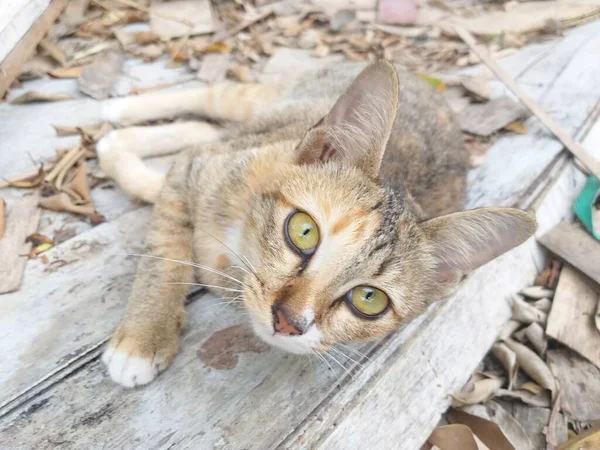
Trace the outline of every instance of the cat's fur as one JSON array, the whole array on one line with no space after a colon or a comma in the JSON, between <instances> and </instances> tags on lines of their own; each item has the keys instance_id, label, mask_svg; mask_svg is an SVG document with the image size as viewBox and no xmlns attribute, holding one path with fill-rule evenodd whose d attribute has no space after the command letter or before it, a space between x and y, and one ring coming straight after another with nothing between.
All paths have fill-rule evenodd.
<instances>
[{"instance_id":1,"label":"cat's fur","mask_svg":"<svg viewBox=\"0 0 600 450\"><path fill-rule=\"evenodd\" d=\"M200 122L187 122L148 128L136 127L112 132L97 145L102 167L128 191L156 204L147 240L149 258L142 257L127 310L103 357L114 380L128 387L147 383L167 367L179 349L179 333L184 321L184 296L194 277L220 295L233 296L240 294L257 334L267 342L296 353L322 352L339 342L367 340L394 330L423 311L432 301L450 295L463 275L526 240L535 230L535 221L523 211L505 208L490 208L450 214L463 206L468 159L457 123L442 97L425 82L382 61L369 66L344 65L324 70L284 89L260 85L221 85L205 89L156 94L122 100L109 106L105 116L116 122L129 123L190 113L241 124L227 128ZM294 209L308 213L318 225L321 241L311 258L302 258L288 246L283 234L286 218ZM387 293L392 305L382 316L371 320L356 316L341 298L353 287L367 284ZM138 158L173 151L199 143L179 155L166 178L147 169ZM300 335L275 332L275 307L281 308ZM193 262L197 268L174 261Z\"/></svg>"}]
</instances>

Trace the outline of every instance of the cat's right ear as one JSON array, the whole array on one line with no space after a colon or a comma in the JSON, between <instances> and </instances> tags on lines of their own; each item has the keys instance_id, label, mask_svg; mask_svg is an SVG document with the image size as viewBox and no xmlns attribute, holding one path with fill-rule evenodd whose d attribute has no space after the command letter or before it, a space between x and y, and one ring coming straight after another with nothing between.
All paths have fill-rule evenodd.
<instances>
[{"instance_id":1,"label":"cat's right ear","mask_svg":"<svg viewBox=\"0 0 600 450\"><path fill-rule=\"evenodd\" d=\"M298 147L298 164L315 164L330 161L335 161L360 168L370 177L377 178L385 149L395 120L398 103L398 76L394 68L389 62L380 61L369 66L362 71L325 117L312 127Z\"/></svg>"}]
</instances>

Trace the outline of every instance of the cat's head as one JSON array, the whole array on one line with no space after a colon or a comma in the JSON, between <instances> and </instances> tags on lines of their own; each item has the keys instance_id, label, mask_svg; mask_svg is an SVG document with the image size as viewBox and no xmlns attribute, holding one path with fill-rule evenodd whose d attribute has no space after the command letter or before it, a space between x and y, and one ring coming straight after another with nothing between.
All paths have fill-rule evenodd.
<instances>
[{"instance_id":1,"label":"cat's head","mask_svg":"<svg viewBox=\"0 0 600 450\"><path fill-rule=\"evenodd\" d=\"M488 208L452 214L420 222L415 204L408 193L385 188L378 180L382 158L395 118L398 102L398 77L392 65L379 61L365 69L333 107L330 113L310 130L297 148L296 163L284 168L257 195L244 228L243 251L251 257L254 274L245 277L244 300L257 334L269 343L295 353L321 352L338 343L369 340L396 329L421 312L433 301L451 294L463 275L525 241L535 230L535 220L522 211L508 208Z\"/></svg>"}]
</instances>

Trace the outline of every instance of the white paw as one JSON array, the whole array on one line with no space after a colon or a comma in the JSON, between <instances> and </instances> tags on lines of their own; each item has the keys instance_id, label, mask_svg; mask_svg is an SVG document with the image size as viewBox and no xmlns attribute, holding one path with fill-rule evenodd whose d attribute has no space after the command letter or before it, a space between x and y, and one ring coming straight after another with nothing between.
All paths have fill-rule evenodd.
<instances>
[{"instance_id":1,"label":"white paw","mask_svg":"<svg viewBox=\"0 0 600 450\"><path fill-rule=\"evenodd\" d=\"M118 135L117 130L113 130L104 135L96 144L96 150L99 157L105 156L112 150L118 147L118 143L119 139Z\"/></svg>"},{"instance_id":2,"label":"white paw","mask_svg":"<svg viewBox=\"0 0 600 450\"><path fill-rule=\"evenodd\" d=\"M102 356L102 360L107 366L110 377L116 382L126 387L132 387L147 384L153 380L158 374L160 370L161 364L155 361L138 357L132 357L112 347L108 347Z\"/></svg>"},{"instance_id":3,"label":"white paw","mask_svg":"<svg viewBox=\"0 0 600 450\"><path fill-rule=\"evenodd\" d=\"M120 98L101 103L101 116L103 120L113 123L118 124L122 123L124 119L122 116L126 106L128 99L126 98Z\"/></svg>"}]
</instances>

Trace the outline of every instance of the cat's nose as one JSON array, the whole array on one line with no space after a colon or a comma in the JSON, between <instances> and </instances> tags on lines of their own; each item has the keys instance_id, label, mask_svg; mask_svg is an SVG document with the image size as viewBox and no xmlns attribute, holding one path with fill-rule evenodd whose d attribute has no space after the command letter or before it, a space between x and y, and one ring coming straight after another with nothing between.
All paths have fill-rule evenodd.
<instances>
[{"instance_id":1,"label":"cat's nose","mask_svg":"<svg viewBox=\"0 0 600 450\"><path fill-rule=\"evenodd\" d=\"M295 336L302 335L303 333L302 327L295 324L293 320L291 320L289 312L285 306L279 304L275 304L272 309L273 315L273 320L274 328L275 332L285 335L291 336Z\"/></svg>"}]
</instances>

